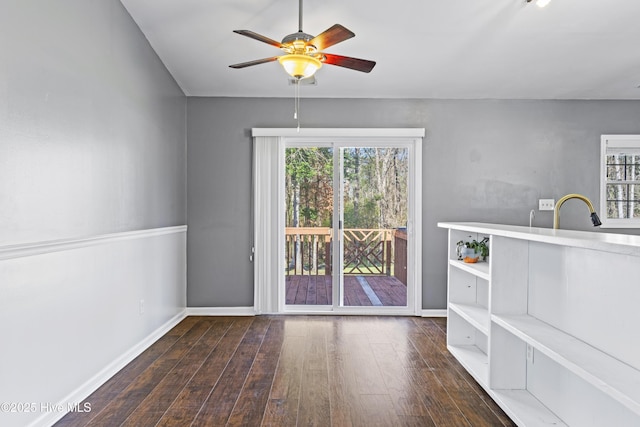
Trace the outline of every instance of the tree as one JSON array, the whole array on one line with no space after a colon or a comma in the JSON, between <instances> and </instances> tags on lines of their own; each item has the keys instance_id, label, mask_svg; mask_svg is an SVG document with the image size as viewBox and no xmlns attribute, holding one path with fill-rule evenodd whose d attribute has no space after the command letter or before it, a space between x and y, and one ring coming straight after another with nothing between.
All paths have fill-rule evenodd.
<instances>
[{"instance_id":1,"label":"tree","mask_svg":"<svg viewBox=\"0 0 640 427\"><path fill-rule=\"evenodd\" d=\"M368 148L346 149L343 156L345 184L345 228L396 228L406 225L407 215L407 181L408 175L407 150L398 148Z\"/></svg>"},{"instance_id":2,"label":"tree","mask_svg":"<svg viewBox=\"0 0 640 427\"><path fill-rule=\"evenodd\" d=\"M387 230L407 226L408 150L404 148L360 147L341 148L343 208L344 229L365 229L359 238L353 234L351 249L344 250L359 259L359 245L368 251L380 249L378 244L369 245L382 235L388 237L388 232L370 233L371 230ZM333 148L304 147L286 149L286 226L295 228L312 227L331 227L333 215ZM317 271L318 247L319 237L313 233L305 235L300 234L290 237L287 249L290 268L295 267L297 271L303 271L302 258L306 259L304 267ZM325 258L329 251L325 249Z\"/></svg>"},{"instance_id":3,"label":"tree","mask_svg":"<svg viewBox=\"0 0 640 427\"><path fill-rule=\"evenodd\" d=\"M286 199L287 205L286 220L287 226L298 227L329 226L331 222L331 216L333 208L333 193L332 184L333 156L331 148L286 148Z\"/></svg>"}]
</instances>

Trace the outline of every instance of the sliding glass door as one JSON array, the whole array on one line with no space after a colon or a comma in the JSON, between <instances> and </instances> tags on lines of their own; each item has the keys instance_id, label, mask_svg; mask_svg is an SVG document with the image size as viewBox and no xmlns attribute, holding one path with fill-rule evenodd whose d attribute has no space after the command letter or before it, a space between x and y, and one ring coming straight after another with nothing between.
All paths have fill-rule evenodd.
<instances>
[{"instance_id":1,"label":"sliding glass door","mask_svg":"<svg viewBox=\"0 0 640 427\"><path fill-rule=\"evenodd\" d=\"M287 305L322 306L333 306L333 270L332 263L334 203L334 149L330 147L319 147L286 147L285 152L285 181L284 202L285 224L284 237L285 293Z\"/></svg>"},{"instance_id":2,"label":"sliding glass door","mask_svg":"<svg viewBox=\"0 0 640 427\"><path fill-rule=\"evenodd\" d=\"M421 170L423 129L302 129L256 128L251 130L254 138L253 218L254 238L249 257L254 263L254 309L256 313L314 313L419 315L422 309L421 237L422 233Z\"/></svg>"},{"instance_id":3,"label":"sliding glass door","mask_svg":"<svg viewBox=\"0 0 640 427\"><path fill-rule=\"evenodd\" d=\"M390 308L407 309L413 293L409 292L407 277L408 241L407 226L410 215L410 145L398 143L370 144L363 142L356 144L345 142L318 143L309 141L289 142L284 149L284 225L284 284L285 306L289 309L301 311L355 309L376 312Z\"/></svg>"},{"instance_id":4,"label":"sliding glass door","mask_svg":"<svg viewBox=\"0 0 640 427\"><path fill-rule=\"evenodd\" d=\"M408 148L363 146L341 148L341 195L339 207L341 213L342 259L340 296L342 306L363 307L407 307L406 261L408 205Z\"/></svg>"}]
</instances>

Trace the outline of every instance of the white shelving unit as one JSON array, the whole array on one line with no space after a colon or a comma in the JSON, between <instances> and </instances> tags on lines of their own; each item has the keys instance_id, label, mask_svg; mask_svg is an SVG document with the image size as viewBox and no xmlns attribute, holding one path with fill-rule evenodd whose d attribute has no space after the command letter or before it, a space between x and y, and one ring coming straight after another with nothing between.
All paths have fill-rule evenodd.
<instances>
[{"instance_id":1,"label":"white shelving unit","mask_svg":"<svg viewBox=\"0 0 640 427\"><path fill-rule=\"evenodd\" d=\"M640 416L640 371L628 365L572 336L528 315L514 316L500 316L492 315L492 321L538 350L560 365L569 370L596 388L618 401L636 414Z\"/></svg>"},{"instance_id":2,"label":"white shelving unit","mask_svg":"<svg viewBox=\"0 0 640 427\"><path fill-rule=\"evenodd\" d=\"M488 336L489 330L489 323L488 312L486 308L477 305L465 304L458 304L453 302L449 304L449 308L460 316L483 334Z\"/></svg>"},{"instance_id":3,"label":"white shelving unit","mask_svg":"<svg viewBox=\"0 0 640 427\"><path fill-rule=\"evenodd\" d=\"M457 242L461 240L479 239L478 233L454 232L450 235L449 285L448 290L449 299L448 310L449 328L452 328L447 337L448 349L461 363L470 374L480 383L488 383L489 377L488 342L490 319L488 307L489 301L489 283L490 271L488 262L466 263L458 259L455 251Z\"/></svg>"},{"instance_id":4,"label":"white shelving unit","mask_svg":"<svg viewBox=\"0 0 640 427\"><path fill-rule=\"evenodd\" d=\"M447 348L519 426L640 426L640 342L637 328L640 323L640 290L636 276L640 258L640 236L629 236L475 223L439 223L440 227L449 229ZM487 262L468 264L458 260L454 250L459 240L479 239L490 236L490 256Z\"/></svg>"},{"instance_id":5,"label":"white shelving unit","mask_svg":"<svg viewBox=\"0 0 640 427\"><path fill-rule=\"evenodd\" d=\"M485 280L489 280L490 276L489 271L489 265L487 262L467 263L459 260L455 260L451 259L450 264L456 268L469 273Z\"/></svg>"}]
</instances>

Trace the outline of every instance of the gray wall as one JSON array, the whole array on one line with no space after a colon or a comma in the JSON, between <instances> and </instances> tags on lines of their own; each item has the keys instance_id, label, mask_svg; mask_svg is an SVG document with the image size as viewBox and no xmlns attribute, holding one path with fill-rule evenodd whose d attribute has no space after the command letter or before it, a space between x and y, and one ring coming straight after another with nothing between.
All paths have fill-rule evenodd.
<instances>
[{"instance_id":1,"label":"gray wall","mask_svg":"<svg viewBox=\"0 0 640 427\"><path fill-rule=\"evenodd\" d=\"M426 131L423 153L423 308L445 308L446 288L446 231L436 227L437 221L475 221L527 225L530 210L536 208L539 198L558 198L573 192L585 194L597 205L599 201L599 151L601 134L640 133L640 101L514 101L338 99L301 99L301 126L306 127L425 127ZM188 306L253 306L252 265L248 259L251 236L250 210L251 156L250 129L254 127L294 127L292 99L188 98ZM587 208L579 202L569 200L562 209L562 228L592 230ZM536 212L535 226L552 227L552 212Z\"/></svg>"},{"instance_id":2,"label":"gray wall","mask_svg":"<svg viewBox=\"0 0 640 427\"><path fill-rule=\"evenodd\" d=\"M3 2L0 17L0 245L82 236L175 225L186 223L186 98L119 1L64 0L60 1L11 0Z\"/></svg>"}]
</instances>

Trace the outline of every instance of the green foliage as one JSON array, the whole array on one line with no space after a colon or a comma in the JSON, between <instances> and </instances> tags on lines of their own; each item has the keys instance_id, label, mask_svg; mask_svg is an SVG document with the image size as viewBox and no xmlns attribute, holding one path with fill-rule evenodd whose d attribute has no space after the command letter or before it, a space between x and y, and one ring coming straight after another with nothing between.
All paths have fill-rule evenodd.
<instances>
[{"instance_id":1,"label":"green foliage","mask_svg":"<svg viewBox=\"0 0 640 427\"><path fill-rule=\"evenodd\" d=\"M306 222L312 223L313 222L317 221L318 217L318 210L310 207L304 207L301 209L301 213Z\"/></svg>"},{"instance_id":2,"label":"green foliage","mask_svg":"<svg viewBox=\"0 0 640 427\"><path fill-rule=\"evenodd\" d=\"M474 249L477 254L478 252L484 261L489 254L489 246L488 248L489 237L484 237L482 240L478 241L474 239L469 241L464 241L462 240L457 243L459 245L464 244L468 248Z\"/></svg>"},{"instance_id":3,"label":"green foliage","mask_svg":"<svg viewBox=\"0 0 640 427\"><path fill-rule=\"evenodd\" d=\"M333 166L333 156L330 148L310 147L312 148L286 148L286 174L294 179L300 182L311 179L332 170Z\"/></svg>"},{"instance_id":4,"label":"green foliage","mask_svg":"<svg viewBox=\"0 0 640 427\"><path fill-rule=\"evenodd\" d=\"M331 148L325 147L310 147L308 148L287 148L285 152L286 200L287 204L286 215L286 226L331 226L331 212L333 204L332 188L333 152Z\"/></svg>"},{"instance_id":5,"label":"green foliage","mask_svg":"<svg viewBox=\"0 0 640 427\"><path fill-rule=\"evenodd\" d=\"M380 228L378 224L379 214L379 209L377 203L371 199L367 199L363 204L358 211L357 216L354 210L354 206L353 201L347 201L344 210L344 228L356 228L375 229Z\"/></svg>"},{"instance_id":6,"label":"green foliage","mask_svg":"<svg viewBox=\"0 0 640 427\"><path fill-rule=\"evenodd\" d=\"M405 226L407 221L407 210L408 150L396 148L355 147L342 149L344 228L393 228ZM286 148L286 226L329 227L332 223L333 199L333 149L328 147Z\"/></svg>"}]
</instances>

